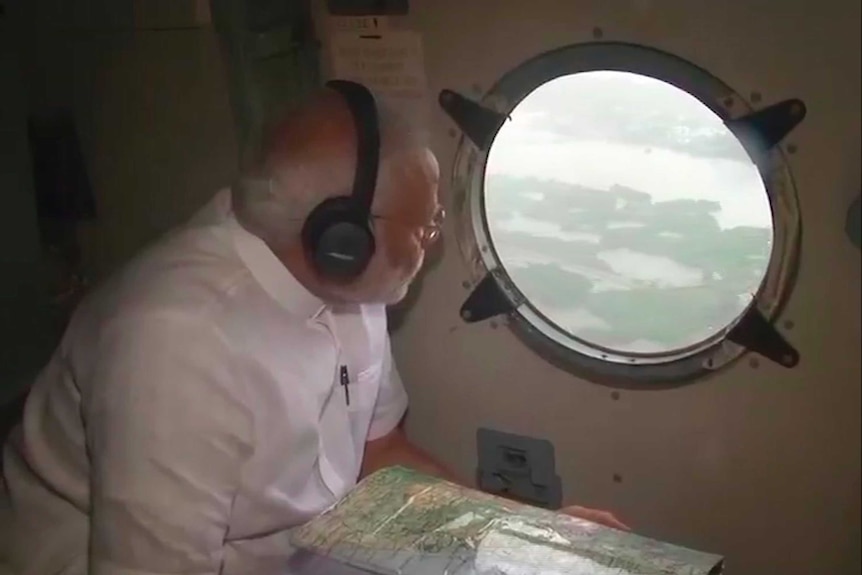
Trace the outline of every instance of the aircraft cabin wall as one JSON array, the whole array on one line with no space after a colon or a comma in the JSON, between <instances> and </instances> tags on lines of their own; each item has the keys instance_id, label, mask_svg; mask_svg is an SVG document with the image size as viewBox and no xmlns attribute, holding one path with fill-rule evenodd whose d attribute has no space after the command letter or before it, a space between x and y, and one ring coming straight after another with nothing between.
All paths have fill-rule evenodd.
<instances>
[{"instance_id":1,"label":"aircraft cabin wall","mask_svg":"<svg viewBox=\"0 0 862 575\"><path fill-rule=\"evenodd\" d=\"M634 0L611 2L562 1L419 0L410 3L410 15L388 24L421 33L429 102L427 124L441 167L441 199L450 212L442 242L405 307L394 315L394 353L412 401L407 430L413 439L469 477L476 471L476 428L485 427L553 441L566 502L611 509L642 534L726 555L729 573L848 574L860 573L860 255L844 234L845 211L860 191L860 4L851 0L728 3ZM496 92L525 89L519 67L548 50L599 40L648 46L687 60L693 67L631 51L632 67L647 62L660 72L701 78L691 86L713 96L725 85L734 91L728 113L733 118L795 97L805 102L807 115L778 146L772 192L789 203L776 202L776 254L801 236L798 272L794 281L790 255L771 268L765 302L781 335L800 353L799 365L789 370L751 351L687 385L657 389L610 376L619 387L595 383L565 356L553 362L544 358L542 337L527 338L499 318L469 324L458 317L461 306L477 284L481 266L462 257L476 242L472 217L482 164L469 139L435 101L440 91L447 88L494 109L514 105ZM79 229L85 269L97 280L235 176L240 136L235 129L217 39L204 1L34 1L17 5L5 3L10 24L21 6L31 11L21 58L29 112L65 107L73 110L96 199L98 217ZM660 257L644 270L631 256L639 247L623 234L609 267L621 278L633 266L647 283L676 276L702 278ZM565 164L596 167L576 156L558 162L552 154L533 172L515 137L509 154L498 155L498 166L540 177ZM533 227L540 240L595 238L576 227L605 221L598 216L572 222L572 229ZM679 180L688 170L682 162L659 172L633 172L646 181ZM771 213L763 195L735 204L737 217ZM682 290L679 308L661 312L666 325L676 325L701 316L686 309ZM330 58L322 0L316 0L325 65ZM628 322L656 316L635 300L628 300ZM567 128L595 125L595 118L571 116L579 120ZM510 218L511 231L523 230L526 218ZM540 69L552 73L576 55ZM21 98L8 97L11 106L26 107ZM624 95L608 94L608 109ZM715 176L698 172L707 188ZM696 66L723 82L709 82ZM552 274L533 289L558 281ZM714 193L690 196L716 202ZM519 115L515 109L510 123L517 131ZM558 128L551 114L545 132ZM594 135L604 146L611 133ZM805 231L799 237L796 207ZM546 132L538 142L557 141ZM684 217L700 217L683 206ZM572 97L573 111L585 104ZM285 100L294 88L281 86ZM652 212L664 224L672 220Z\"/></svg>"},{"instance_id":2,"label":"aircraft cabin wall","mask_svg":"<svg viewBox=\"0 0 862 575\"><path fill-rule=\"evenodd\" d=\"M847 208L860 191L859 3L851 1L763 3L654 2L647 0L612 2L537 0L533 2L421 0L410 2L410 16L390 19L387 26L421 32L428 85L430 137L441 166L441 198L451 214L444 233L443 255L433 259L408 310L399 314L393 349L412 400L408 426L410 436L468 476L476 472L476 428L485 427L553 441L566 502L612 509L644 534L727 555L729 573L858 573L860 528L860 255L843 233ZM808 115L779 146L795 186L803 228L798 276L783 283L786 305L775 318L776 327L800 353L800 364L790 370L751 352L689 385L656 391L635 383L630 390L599 385L557 363L544 360L499 319L466 324L458 311L478 279L460 249L471 242L471 220L462 228L459 193L470 199L482 187L464 175L475 147L437 103L438 92L449 89L501 111L516 104L487 97L510 71L543 52L573 44L593 42L600 35L602 41L639 44L673 54L711 73L739 95L735 115L796 97L804 101ZM567 170L530 158L527 143L519 156L514 142L512 154L498 153L498 169L550 179ZM740 211L770 210L756 194L741 202ZM688 313L682 297L679 310L662 321L682 323ZM575 124L591 120L561 111L560 121ZM669 182L688 166L681 162L664 173ZM647 304L631 310L645 318L652 310ZM776 224L776 253L785 239ZM323 60L333 63L331 49Z\"/></svg>"}]
</instances>

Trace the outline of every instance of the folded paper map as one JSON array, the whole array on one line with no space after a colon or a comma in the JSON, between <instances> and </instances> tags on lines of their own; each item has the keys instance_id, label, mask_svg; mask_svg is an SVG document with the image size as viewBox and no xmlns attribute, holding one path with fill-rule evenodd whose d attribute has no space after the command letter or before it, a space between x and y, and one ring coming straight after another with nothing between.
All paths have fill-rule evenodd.
<instances>
[{"instance_id":1,"label":"folded paper map","mask_svg":"<svg viewBox=\"0 0 862 575\"><path fill-rule=\"evenodd\" d=\"M393 467L378 472L366 478L340 502L316 518L294 531L291 542L302 551L346 567L343 573L367 573L387 575L715 575L722 572L722 558L605 527L550 511L525 505L459 486L400 467ZM336 573L334 567L325 573Z\"/></svg>"}]
</instances>

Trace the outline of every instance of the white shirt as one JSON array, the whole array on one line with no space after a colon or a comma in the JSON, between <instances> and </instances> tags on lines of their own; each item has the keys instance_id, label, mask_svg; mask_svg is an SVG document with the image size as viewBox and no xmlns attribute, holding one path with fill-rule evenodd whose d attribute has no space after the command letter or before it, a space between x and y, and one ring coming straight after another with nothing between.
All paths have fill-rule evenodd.
<instances>
[{"instance_id":1,"label":"white shirt","mask_svg":"<svg viewBox=\"0 0 862 575\"><path fill-rule=\"evenodd\" d=\"M356 484L365 443L391 432L405 413L407 397L392 361L383 306L327 307L298 283L261 240L245 231L231 214L228 190L220 193L196 218L143 254L81 304L53 358L34 383L22 423L4 449L4 472L8 494L0 496L0 524L11 529L0 535L0 557L8 557L14 574L42 575L61 572L130 575L174 573L282 574L291 551L286 532L332 505ZM351 384L341 386L342 365Z\"/></svg>"}]
</instances>

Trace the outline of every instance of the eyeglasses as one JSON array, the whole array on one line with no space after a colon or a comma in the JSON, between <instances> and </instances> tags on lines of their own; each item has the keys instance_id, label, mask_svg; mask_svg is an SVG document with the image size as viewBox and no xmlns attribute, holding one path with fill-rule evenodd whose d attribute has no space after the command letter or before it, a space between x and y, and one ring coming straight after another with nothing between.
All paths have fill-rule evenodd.
<instances>
[{"instance_id":1,"label":"eyeglasses","mask_svg":"<svg viewBox=\"0 0 862 575\"><path fill-rule=\"evenodd\" d=\"M446 214L445 209L441 206L437 206L434 214L429 223L418 225L384 215L372 214L371 218L394 223L407 227L421 230L420 242L423 247L428 247L439 239Z\"/></svg>"},{"instance_id":2,"label":"eyeglasses","mask_svg":"<svg viewBox=\"0 0 862 575\"><path fill-rule=\"evenodd\" d=\"M408 228L421 230L420 242L424 248L429 246L439 239L443 223L445 221L446 213L444 208L438 205L436 208L430 223L424 224L417 224L405 221L385 215L370 214L372 220L380 220L392 222ZM277 178L269 178L265 180L253 178L242 178L236 184L243 187L247 190L253 190L256 194L269 198L275 196L274 187L278 182Z\"/></svg>"}]
</instances>

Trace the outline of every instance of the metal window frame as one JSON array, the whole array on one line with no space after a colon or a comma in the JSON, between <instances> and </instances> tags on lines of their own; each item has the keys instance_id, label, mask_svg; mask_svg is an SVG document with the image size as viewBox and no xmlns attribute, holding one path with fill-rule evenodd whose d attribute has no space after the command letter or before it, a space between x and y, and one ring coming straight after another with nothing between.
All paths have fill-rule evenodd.
<instances>
[{"instance_id":1,"label":"metal window frame","mask_svg":"<svg viewBox=\"0 0 862 575\"><path fill-rule=\"evenodd\" d=\"M592 42L567 46L538 55L508 72L476 103L448 89L440 92L440 104L463 132L455 157L452 178L453 206L458 244L468 268L467 282L475 288L461 309L464 321L475 322L502 315L517 336L547 360L575 374L616 387L676 386L697 381L703 376L728 366L749 350L790 368L798 364L799 354L784 338L775 324L792 291L798 265L803 228L796 189L784 150L779 145L790 131L805 118L805 106L800 100L786 100L757 110L730 87L705 70L672 54L643 46L617 42ZM518 289L502 265L491 240L484 203L484 170L493 139L515 106L540 85L560 76L598 70L632 72L665 81L695 96L722 119L742 143L759 170L768 195L773 217L773 249L764 279L751 305L736 321L703 343L669 354L627 354L604 349L572 336L542 315Z\"/></svg>"}]
</instances>

